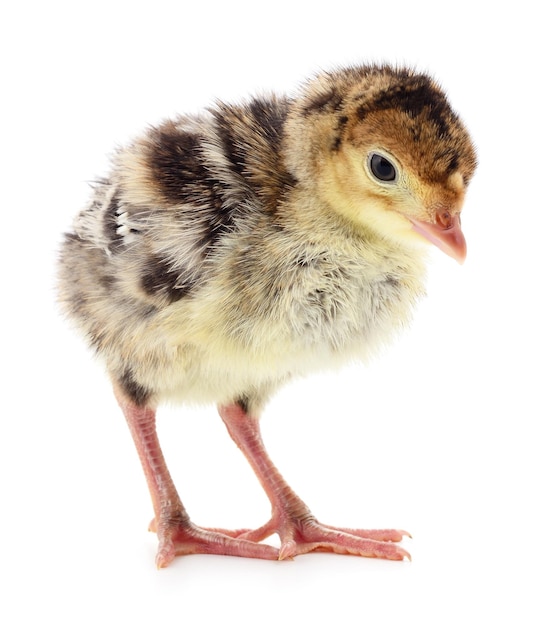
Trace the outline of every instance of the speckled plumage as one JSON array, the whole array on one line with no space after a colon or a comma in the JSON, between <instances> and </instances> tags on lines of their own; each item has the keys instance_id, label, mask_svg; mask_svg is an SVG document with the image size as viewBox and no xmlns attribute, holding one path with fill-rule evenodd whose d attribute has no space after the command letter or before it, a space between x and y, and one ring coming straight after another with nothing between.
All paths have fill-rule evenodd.
<instances>
[{"instance_id":1,"label":"speckled plumage","mask_svg":"<svg viewBox=\"0 0 555 626\"><path fill-rule=\"evenodd\" d=\"M433 80L414 71L383 66L363 66L322 74L306 84L295 98L268 96L233 105L218 103L199 115L186 115L151 129L114 155L112 171L95 188L91 203L77 216L72 233L67 235L62 250L59 277L60 300L66 313L81 329L105 364L117 389L136 406L154 407L164 401L214 402L221 406L237 404L256 416L272 391L291 377L370 354L410 320L412 308L424 292L425 246L413 224L458 219L464 193L476 165L473 147L464 127ZM368 154L376 151L394 163L398 176L394 185L376 179L369 169Z\"/></svg>"}]
</instances>

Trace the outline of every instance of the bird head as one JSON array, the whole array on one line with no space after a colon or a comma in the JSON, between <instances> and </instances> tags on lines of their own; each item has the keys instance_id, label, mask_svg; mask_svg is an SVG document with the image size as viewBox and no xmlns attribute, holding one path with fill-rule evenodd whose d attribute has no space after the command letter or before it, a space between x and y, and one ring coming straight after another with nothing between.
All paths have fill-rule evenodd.
<instances>
[{"instance_id":1,"label":"bird head","mask_svg":"<svg viewBox=\"0 0 555 626\"><path fill-rule=\"evenodd\" d=\"M451 108L441 88L426 75L387 66L366 66L322 75L308 84L302 96L296 102L286 133L290 145L297 144L286 155L290 167L299 180L311 183L317 193L334 210L340 213L359 229L367 230L399 245L418 245L425 241L433 244L458 261L463 262L466 255L466 245L460 217L466 189L476 167L475 151L465 127Z\"/></svg>"}]
</instances>

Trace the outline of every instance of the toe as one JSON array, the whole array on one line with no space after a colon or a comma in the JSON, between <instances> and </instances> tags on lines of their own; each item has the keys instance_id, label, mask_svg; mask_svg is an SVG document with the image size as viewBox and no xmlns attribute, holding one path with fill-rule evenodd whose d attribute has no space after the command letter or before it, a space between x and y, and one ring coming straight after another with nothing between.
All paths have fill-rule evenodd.
<instances>
[{"instance_id":1,"label":"toe","mask_svg":"<svg viewBox=\"0 0 555 626\"><path fill-rule=\"evenodd\" d=\"M176 550L173 541L169 539L161 539L159 543L157 554L155 560L155 562L157 569L161 569L167 567L174 559L176 555Z\"/></svg>"}]
</instances>

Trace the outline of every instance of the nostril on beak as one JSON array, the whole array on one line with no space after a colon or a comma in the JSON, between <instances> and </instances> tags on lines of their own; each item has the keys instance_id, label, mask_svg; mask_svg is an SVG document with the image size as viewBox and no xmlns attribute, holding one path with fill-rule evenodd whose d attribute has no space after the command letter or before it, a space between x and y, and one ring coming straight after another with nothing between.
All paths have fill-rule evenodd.
<instances>
[{"instance_id":1,"label":"nostril on beak","mask_svg":"<svg viewBox=\"0 0 555 626\"><path fill-rule=\"evenodd\" d=\"M452 228L453 224L453 217L449 210L441 209L436 212L436 223L442 226L446 229Z\"/></svg>"}]
</instances>

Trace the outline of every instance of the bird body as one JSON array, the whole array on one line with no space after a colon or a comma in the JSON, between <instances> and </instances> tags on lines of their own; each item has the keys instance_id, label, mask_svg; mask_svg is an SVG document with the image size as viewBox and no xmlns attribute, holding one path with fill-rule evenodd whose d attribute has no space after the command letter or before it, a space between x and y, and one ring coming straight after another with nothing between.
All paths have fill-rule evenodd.
<instances>
[{"instance_id":1,"label":"bird body","mask_svg":"<svg viewBox=\"0 0 555 626\"><path fill-rule=\"evenodd\" d=\"M465 255L459 217L465 190L476 163L469 136L437 85L425 75L386 66L364 66L323 74L309 82L296 98L268 96L233 105L218 103L201 115L186 115L151 129L114 155L111 174L96 185L91 203L75 218L74 231L66 236L61 255L59 288L61 304L105 363L122 407L154 408L162 402L211 402L225 408L219 413L236 416L224 407L240 406L246 420L258 415L273 391L292 377L371 355L409 322L414 305L424 293L426 239L459 259Z\"/></svg>"}]
</instances>

